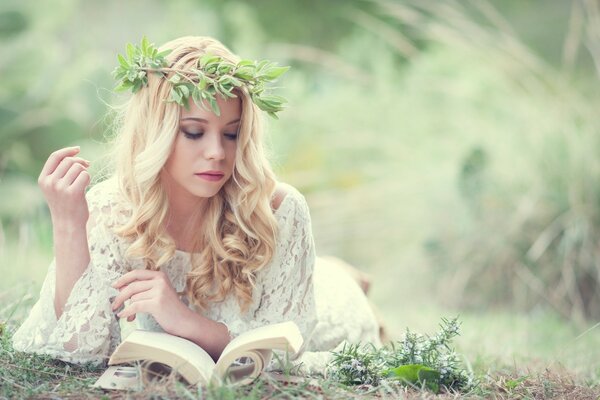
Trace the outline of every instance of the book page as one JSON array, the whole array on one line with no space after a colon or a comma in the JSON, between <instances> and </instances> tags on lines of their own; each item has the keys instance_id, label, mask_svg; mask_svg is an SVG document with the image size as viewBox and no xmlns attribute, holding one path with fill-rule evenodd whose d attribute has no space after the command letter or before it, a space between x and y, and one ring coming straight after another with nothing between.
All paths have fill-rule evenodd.
<instances>
[{"instance_id":1,"label":"book page","mask_svg":"<svg viewBox=\"0 0 600 400\"><path fill-rule=\"evenodd\" d=\"M295 353L300 350L303 340L298 328L294 322L289 321L282 323L257 328L242 334L230 342L223 351L215 367L213 379L218 379L222 380L226 378L228 370L235 360L241 357L248 357L252 359L254 363L254 367L251 372L257 374L270 362L272 349L285 350ZM244 369L239 369L236 373L237 378L241 379L240 372ZM248 367L245 371L249 371Z\"/></svg>"},{"instance_id":2,"label":"book page","mask_svg":"<svg viewBox=\"0 0 600 400\"><path fill-rule=\"evenodd\" d=\"M268 349L256 349L254 350L249 350L235 356L236 358L228 362L222 359L218 367L214 371L213 381L218 384L225 382L236 385L250 384L270 362L272 354L272 350ZM246 362L239 364L235 363L239 358Z\"/></svg>"},{"instance_id":3,"label":"book page","mask_svg":"<svg viewBox=\"0 0 600 400\"><path fill-rule=\"evenodd\" d=\"M179 373L191 384L195 384L199 382L207 383L215 367L215 363L207 352L191 341L167 333L136 330L129 335L117 348L109 360L109 365L142 360L159 362L168 365Z\"/></svg>"}]
</instances>

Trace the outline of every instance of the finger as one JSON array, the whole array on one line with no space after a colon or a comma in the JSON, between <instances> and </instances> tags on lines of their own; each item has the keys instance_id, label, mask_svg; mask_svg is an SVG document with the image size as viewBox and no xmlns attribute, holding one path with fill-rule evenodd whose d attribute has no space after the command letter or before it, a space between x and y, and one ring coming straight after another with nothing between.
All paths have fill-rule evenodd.
<instances>
[{"instance_id":1,"label":"finger","mask_svg":"<svg viewBox=\"0 0 600 400\"><path fill-rule=\"evenodd\" d=\"M119 313L116 315L120 318L127 318L141 312L147 312L150 308L151 304L151 300L144 300L140 301L131 303L126 307Z\"/></svg>"},{"instance_id":2,"label":"finger","mask_svg":"<svg viewBox=\"0 0 600 400\"><path fill-rule=\"evenodd\" d=\"M52 153L49 157L42 169L40 176L44 177L51 175L63 159L68 156L72 156L78 153L80 150L79 146L74 147L69 147L60 149Z\"/></svg>"},{"instance_id":3,"label":"finger","mask_svg":"<svg viewBox=\"0 0 600 400\"><path fill-rule=\"evenodd\" d=\"M128 285L123 288L120 292L115 298L112 304L112 311L117 310L126 300L139 293L144 292L150 290L153 286L153 282L149 280L143 280L139 281L135 281Z\"/></svg>"},{"instance_id":4,"label":"finger","mask_svg":"<svg viewBox=\"0 0 600 400\"><path fill-rule=\"evenodd\" d=\"M131 302L137 302L143 300L148 300L154 297L154 290L150 289L142 292L139 292L130 297Z\"/></svg>"},{"instance_id":5,"label":"finger","mask_svg":"<svg viewBox=\"0 0 600 400\"><path fill-rule=\"evenodd\" d=\"M162 273L159 271L153 271L142 269L135 269L123 275L115 281L110 285L114 288L119 288L125 285L127 285L134 281L139 280L149 280L158 276Z\"/></svg>"},{"instance_id":6,"label":"finger","mask_svg":"<svg viewBox=\"0 0 600 400\"><path fill-rule=\"evenodd\" d=\"M88 161L78 157L65 157L60 163L53 173L51 174L54 178L59 179L63 178L70 169L75 163L78 163L85 166L90 166Z\"/></svg>"},{"instance_id":7,"label":"finger","mask_svg":"<svg viewBox=\"0 0 600 400\"><path fill-rule=\"evenodd\" d=\"M77 177L71 186L75 191L79 191L83 192L85 189L89 184L91 179L90 174L86 171L82 171Z\"/></svg>"},{"instance_id":8,"label":"finger","mask_svg":"<svg viewBox=\"0 0 600 400\"><path fill-rule=\"evenodd\" d=\"M86 170L87 166L84 165L80 163L73 163L61 180L62 181L68 186L71 186L72 184L79 175L82 172Z\"/></svg>"},{"instance_id":9,"label":"finger","mask_svg":"<svg viewBox=\"0 0 600 400\"><path fill-rule=\"evenodd\" d=\"M127 317L127 321L130 322L132 322L134 319L135 321L136 315L132 315L132 316Z\"/></svg>"}]
</instances>

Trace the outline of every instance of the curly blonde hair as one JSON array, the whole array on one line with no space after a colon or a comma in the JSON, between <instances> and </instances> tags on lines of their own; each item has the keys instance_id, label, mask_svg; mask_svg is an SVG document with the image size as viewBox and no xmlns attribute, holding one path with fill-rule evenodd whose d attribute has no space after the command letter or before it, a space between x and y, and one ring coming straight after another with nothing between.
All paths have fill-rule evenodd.
<instances>
[{"instance_id":1,"label":"curly blonde hair","mask_svg":"<svg viewBox=\"0 0 600 400\"><path fill-rule=\"evenodd\" d=\"M237 91L243 105L233 175L215 196L207 199L206 207L202 209L202 223L192 242L191 269L186 278L188 296L198 308L205 309L208 303L223 301L231 292L235 295L242 310L246 310L252 299L253 280L255 273L267 264L274 255L277 224L271 206L271 200L276 184L275 177L263 151L261 113L244 89ZM171 88L166 79L149 74L148 85L130 98L121 116L115 146L115 173L120 192L132 209L131 216L114 232L131 242L124 256L144 260L146 269L157 270L175 256L176 244L166 230L169 204L166 192L161 180L161 171L172 151L179 126L181 107L174 103L166 103ZM167 57L170 67L184 70L196 66L200 57L207 53L215 54L233 63L239 62L239 58L218 41L208 37L180 37L165 44L158 50L172 49Z\"/></svg>"}]
</instances>

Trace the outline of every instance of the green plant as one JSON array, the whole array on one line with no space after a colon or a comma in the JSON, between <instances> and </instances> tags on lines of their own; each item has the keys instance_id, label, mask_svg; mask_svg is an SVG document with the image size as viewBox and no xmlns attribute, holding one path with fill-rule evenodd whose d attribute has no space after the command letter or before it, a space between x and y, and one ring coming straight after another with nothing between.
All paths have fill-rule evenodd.
<instances>
[{"instance_id":1,"label":"green plant","mask_svg":"<svg viewBox=\"0 0 600 400\"><path fill-rule=\"evenodd\" d=\"M388 381L393 380L406 384L425 387L437 393L442 388L449 390L469 390L474 384L474 378L464 367L460 361L451 344L453 338L459 334L459 328L458 317L450 320L443 318L439 332L432 337L415 333L407 329L404 339L378 349L371 344L363 345L357 344L345 345L341 351L333 353L333 358L328 367L327 374L329 378L346 385L366 385L377 386L384 380Z\"/></svg>"},{"instance_id":2,"label":"green plant","mask_svg":"<svg viewBox=\"0 0 600 400\"><path fill-rule=\"evenodd\" d=\"M118 55L119 66L113 72L114 77L120 82L114 91L122 91L131 90L134 94L148 84L148 73L152 72L163 78L167 79L172 86L168 101L189 108L188 100L190 96L198 107L205 108L204 101L208 102L215 115L221 115L216 99L216 93L225 98L234 98L238 96L233 92L239 88L246 88L253 102L262 110L277 119L276 113L282 110L286 99L280 96L270 94L266 91L265 84L277 80L290 67L278 67L275 63L265 60L258 61L242 60L235 64L225 60L219 56L208 53L199 59L197 67L190 70L184 70L168 67L168 63L165 58L172 50L166 50L161 52L144 36L139 47L127 43L126 56Z\"/></svg>"}]
</instances>

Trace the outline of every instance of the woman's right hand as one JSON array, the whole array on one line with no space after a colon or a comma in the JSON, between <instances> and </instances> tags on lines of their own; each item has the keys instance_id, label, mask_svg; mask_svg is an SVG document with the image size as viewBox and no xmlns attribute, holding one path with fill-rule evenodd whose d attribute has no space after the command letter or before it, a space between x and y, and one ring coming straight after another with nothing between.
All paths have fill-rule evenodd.
<instances>
[{"instance_id":1,"label":"woman's right hand","mask_svg":"<svg viewBox=\"0 0 600 400\"><path fill-rule=\"evenodd\" d=\"M90 184L90 176L87 170L90 164L87 160L76 156L80 150L79 146L59 149L51 154L45 164L38 179L38 183L48 204L54 226L69 227L84 227L89 217L88 205L85 196L85 188Z\"/></svg>"}]
</instances>

